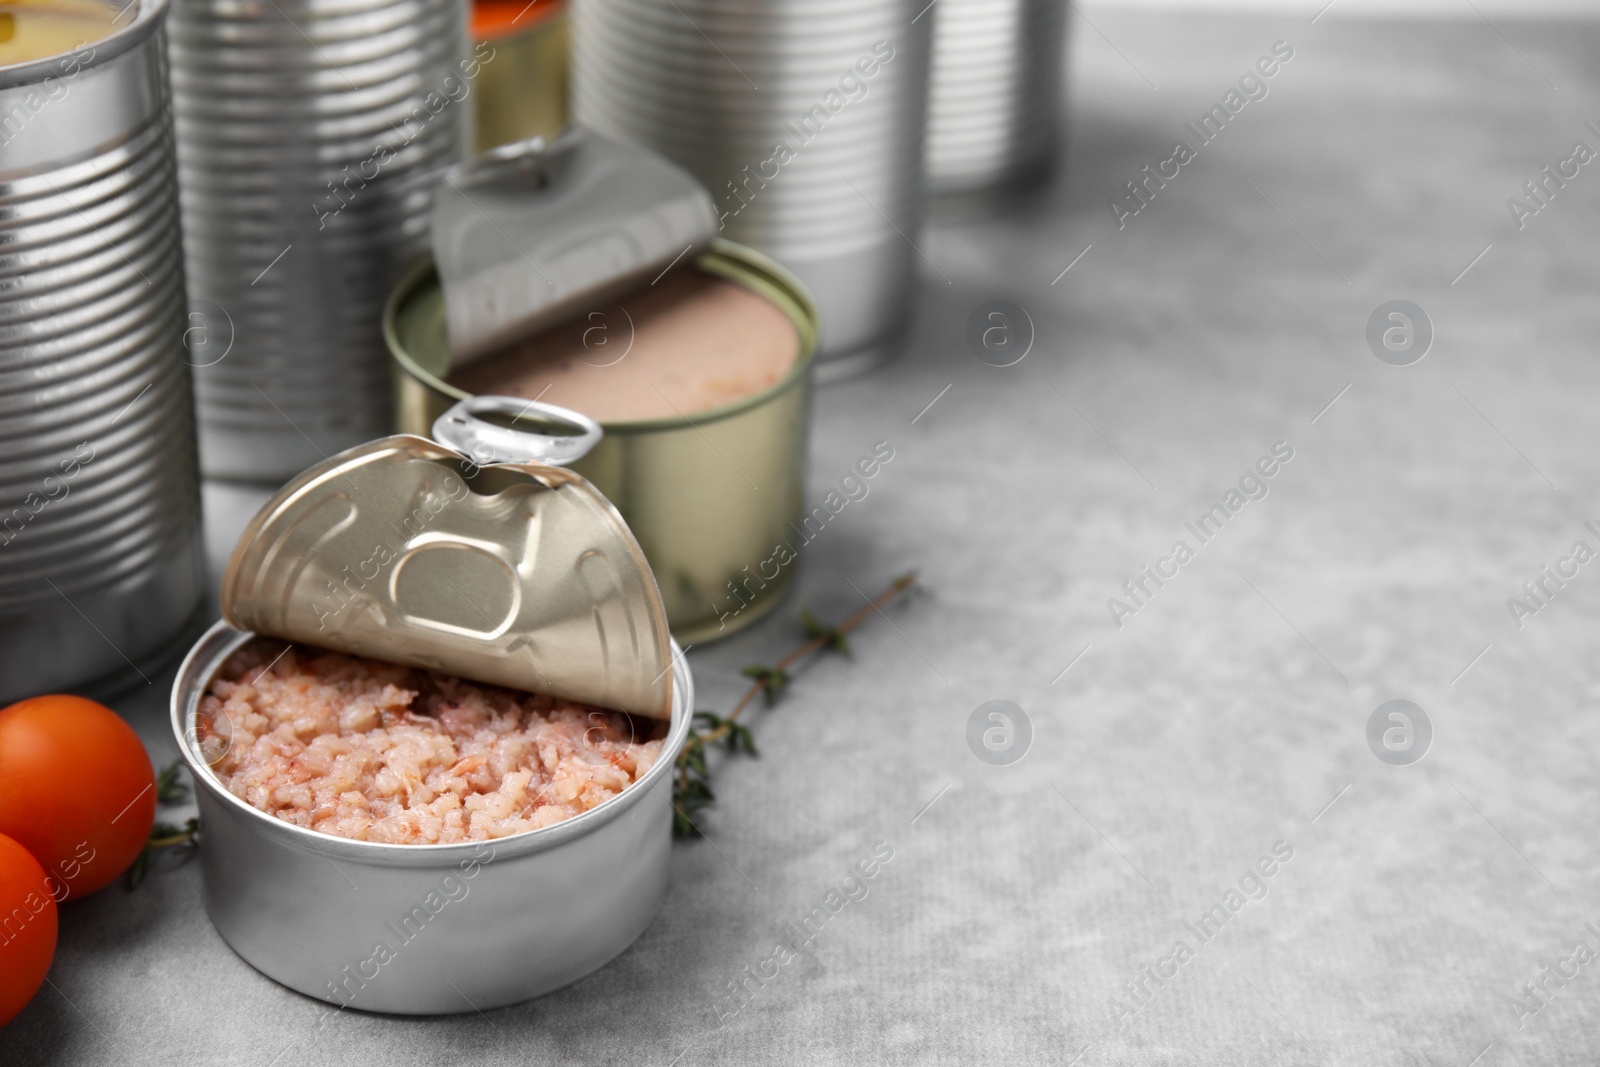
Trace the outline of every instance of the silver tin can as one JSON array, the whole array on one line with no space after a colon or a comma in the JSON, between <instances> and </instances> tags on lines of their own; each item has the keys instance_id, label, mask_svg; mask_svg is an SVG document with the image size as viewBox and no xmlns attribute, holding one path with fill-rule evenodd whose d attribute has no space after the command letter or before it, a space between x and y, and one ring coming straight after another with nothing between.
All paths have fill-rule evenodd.
<instances>
[{"instance_id":1,"label":"silver tin can","mask_svg":"<svg viewBox=\"0 0 1600 1067\"><path fill-rule=\"evenodd\" d=\"M573 118L605 135L644 144L674 159L702 180L718 203L722 235L771 256L796 275L813 295L822 314L817 379L832 380L869 368L891 352L914 292L922 197L921 168L932 14L918 18L927 0L689 0L665 5L649 0L573 0L570 8Z\"/></svg>"},{"instance_id":2,"label":"silver tin can","mask_svg":"<svg viewBox=\"0 0 1600 1067\"><path fill-rule=\"evenodd\" d=\"M938 0L927 122L926 177L929 195L945 198L1003 190L1040 178L1048 171L1059 137L1061 78L1067 25L1063 0Z\"/></svg>"},{"instance_id":3,"label":"silver tin can","mask_svg":"<svg viewBox=\"0 0 1600 1067\"><path fill-rule=\"evenodd\" d=\"M110 35L62 56L0 68L0 280L0 639L0 704L50 689L93 687L135 677L141 666L163 655L197 610L204 586L190 374L184 352L184 292L163 32L166 0L140 0Z\"/></svg>"},{"instance_id":4,"label":"silver tin can","mask_svg":"<svg viewBox=\"0 0 1600 1067\"><path fill-rule=\"evenodd\" d=\"M206 338L205 358L195 358L202 466L209 476L278 481L345 447L387 433L389 418L386 354L380 323L387 292L425 251L433 176L443 167L465 156L471 143L470 81L493 51L468 52L464 0L302 0L281 4L231 0L174 0L171 34L172 74L192 330Z\"/></svg>"},{"instance_id":5,"label":"silver tin can","mask_svg":"<svg viewBox=\"0 0 1600 1067\"><path fill-rule=\"evenodd\" d=\"M595 970L625 950L647 927L666 895L671 840L671 774L689 728L693 705L692 679L684 657L674 644L672 722L658 761L638 782L594 809L550 827L491 841L440 845L391 845L341 838L301 828L256 809L226 790L201 755L194 724L198 704L213 674L253 636L219 622L196 644L179 671L172 694L172 724L180 750L194 778L204 841L201 851L205 906L220 935L248 964L292 989L340 1006L398 1014L446 1014L503 1006L553 991Z\"/></svg>"}]
</instances>

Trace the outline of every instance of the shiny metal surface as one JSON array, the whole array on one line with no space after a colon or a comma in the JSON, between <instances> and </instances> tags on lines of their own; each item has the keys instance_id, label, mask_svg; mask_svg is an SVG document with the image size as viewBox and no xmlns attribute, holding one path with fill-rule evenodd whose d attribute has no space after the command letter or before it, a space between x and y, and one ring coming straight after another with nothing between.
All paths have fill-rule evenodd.
<instances>
[{"instance_id":1,"label":"shiny metal surface","mask_svg":"<svg viewBox=\"0 0 1600 1067\"><path fill-rule=\"evenodd\" d=\"M488 842L441 845L391 845L345 839L297 827L259 811L226 790L200 755L193 724L198 702L215 670L252 636L219 622L195 645L176 676L170 723L194 781L205 843L200 851L206 911L221 936L248 964L292 989L331 1003L369 1011L417 1015L469 1012L515 1003L567 985L605 964L628 947L649 924L666 893L671 836L670 775L688 731L693 705L692 679L684 657L674 647L672 723L659 759L642 779L606 803L555 826Z\"/></svg>"},{"instance_id":2,"label":"shiny metal surface","mask_svg":"<svg viewBox=\"0 0 1600 1067\"><path fill-rule=\"evenodd\" d=\"M198 492L189 368L185 363L183 282L162 27L167 11L164 0L141 3L115 34L64 56L0 69L0 206L0 540L0 704L42 691L111 684L164 652L197 609L203 588Z\"/></svg>"},{"instance_id":3,"label":"shiny metal surface","mask_svg":"<svg viewBox=\"0 0 1600 1067\"><path fill-rule=\"evenodd\" d=\"M645 144L684 165L703 182L717 202L724 236L774 257L806 284L822 313L817 378L826 381L866 369L888 354L909 307L921 213L923 137L932 16L918 18L927 0L692 0L666 5L644 0L575 0L571 5L573 118L606 135Z\"/></svg>"},{"instance_id":4,"label":"shiny metal surface","mask_svg":"<svg viewBox=\"0 0 1600 1067\"><path fill-rule=\"evenodd\" d=\"M812 355L817 335L817 312L803 286L776 264L731 242L719 241L695 265L758 292L782 308L796 326L801 348L794 369L773 388L732 405L684 418L601 423L605 435L592 452L572 463L572 469L587 478L617 507L640 544L656 576L673 636L687 645L733 634L778 606L797 573L793 546L800 544L811 389ZM398 286L385 313L385 332L395 364L397 424L405 432L426 433L440 415L468 394L444 380L448 359L442 297L433 271L424 266Z\"/></svg>"},{"instance_id":5,"label":"shiny metal surface","mask_svg":"<svg viewBox=\"0 0 1600 1067\"><path fill-rule=\"evenodd\" d=\"M935 196L976 193L1039 178L1048 168L1059 136L1061 79L1065 45L1066 11L1063 0L939 0L935 25L927 120L926 173L928 193Z\"/></svg>"},{"instance_id":6,"label":"shiny metal surface","mask_svg":"<svg viewBox=\"0 0 1600 1067\"><path fill-rule=\"evenodd\" d=\"M617 511L583 478L563 468L528 464L480 465L433 441L401 434L358 446L316 465L283 487L250 521L230 558L220 591L223 618L238 629L663 719L671 715L670 641L664 609L644 555Z\"/></svg>"},{"instance_id":7,"label":"shiny metal surface","mask_svg":"<svg viewBox=\"0 0 1600 1067\"><path fill-rule=\"evenodd\" d=\"M468 54L464 0L307 0L260 4L239 0L175 0L171 30L172 73L192 326L209 340L206 359L195 359L202 463L208 475L278 481L335 452L388 431L388 389L379 319L389 288L426 249L432 174L464 156L471 141L470 78L493 53Z\"/></svg>"},{"instance_id":8,"label":"shiny metal surface","mask_svg":"<svg viewBox=\"0 0 1600 1067\"><path fill-rule=\"evenodd\" d=\"M454 369L584 310L610 301L660 275L674 263L705 250L716 234L717 214L704 188L688 173L660 155L609 140L575 125L548 143L539 138L498 147L448 169L435 193L431 237L434 261L445 298L451 365Z\"/></svg>"}]
</instances>

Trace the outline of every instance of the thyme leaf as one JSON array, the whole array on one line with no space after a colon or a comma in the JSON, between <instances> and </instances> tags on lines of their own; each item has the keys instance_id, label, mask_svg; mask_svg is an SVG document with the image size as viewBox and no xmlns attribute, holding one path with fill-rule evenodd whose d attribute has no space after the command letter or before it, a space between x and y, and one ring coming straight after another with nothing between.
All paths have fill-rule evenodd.
<instances>
[{"instance_id":1,"label":"thyme leaf","mask_svg":"<svg viewBox=\"0 0 1600 1067\"><path fill-rule=\"evenodd\" d=\"M178 803L186 799L189 793L189 788L187 784L179 780L178 776L182 765L182 759L175 759L156 776L156 790L158 802L164 804Z\"/></svg>"},{"instance_id":2,"label":"thyme leaf","mask_svg":"<svg viewBox=\"0 0 1600 1067\"><path fill-rule=\"evenodd\" d=\"M677 757L673 791L675 837L705 836L695 818L716 800L709 784L708 748L721 740L730 754L758 755L752 731L737 719L757 697L762 697L768 709L776 706L793 680L790 669L815 653L827 649L848 655L852 652L846 636L915 584L917 572L911 571L896 578L883 593L835 627L824 625L808 610L802 609L799 621L808 640L773 665L753 664L742 669L741 674L753 681L726 717L705 709L694 712L688 739Z\"/></svg>"},{"instance_id":3,"label":"thyme leaf","mask_svg":"<svg viewBox=\"0 0 1600 1067\"><path fill-rule=\"evenodd\" d=\"M744 676L752 678L760 688L765 698L766 706L770 708L775 706L783 690L791 680L790 675L784 670L757 664L744 667L741 672Z\"/></svg>"},{"instance_id":4,"label":"thyme leaf","mask_svg":"<svg viewBox=\"0 0 1600 1067\"><path fill-rule=\"evenodd\" d=\"M823 626L808 609L802 609L800 616L801 622L808 638L821 639L824 643L823 647L849 655L852 651L844 631L836 627Z\"/></svg>"},{"instance_id":5,"label":"thyme leaf","mask_svg":"<svg viewBox=\"0 0 1600 1067\"><path fill-rule=\"evenodd\" d=\"M137 888L147 877L157 850L182 845L192 849L197 846L198 818L191 818L181 827L158 821L153 824L144 847L127 872L126 888L131 891ZM177 758L156 775L155 786L158 804L174 804L186 800L189 794L189 786L178 778L183 761Z\"/></svg>"}]
</instances>

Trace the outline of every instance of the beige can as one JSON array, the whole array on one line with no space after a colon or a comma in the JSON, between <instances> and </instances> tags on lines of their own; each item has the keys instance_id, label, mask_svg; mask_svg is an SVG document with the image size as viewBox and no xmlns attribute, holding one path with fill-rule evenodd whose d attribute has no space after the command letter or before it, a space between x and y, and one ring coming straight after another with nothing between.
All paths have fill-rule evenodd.
<instances>
[{"instance_id":1,"label":"beige can","mask_svg":"<svg viewBox=\"0 0 1600 1067\"><path fill-rule=\"evenodd\" d=\"M818 333L817 309L803 286L783 268L748 248L719 239L694 262L698 269L746 288L778 306L794 325L800 351L788 373L773 386L725 406L668 418L600 422L604 436L592 451L569 466L591 482L620 510L655 572L673 636L685 646L733 634L774 609L792 585L798 565L808 435L812 361ZM397 430L426 436L438 416L470 394L444 380L449 359L443 294L431 262L418 267L393 293L384 312L384 333L393 361Z\"/></svg>"},{"instance_id":2,"label":"beige can","mask_svg":"<svg viewBox=\"0 0 1600 1067\"><path fill-rule=\"evenodd\" d=\"M489 47L491 57L482 63L474 80L476 143L479 150L536 136L555 137L567 123L567 20L562 0L543 0L535 4L520 0L478 0L472 5L471 32L475 43Z\"/></svg>"}]
</instances>

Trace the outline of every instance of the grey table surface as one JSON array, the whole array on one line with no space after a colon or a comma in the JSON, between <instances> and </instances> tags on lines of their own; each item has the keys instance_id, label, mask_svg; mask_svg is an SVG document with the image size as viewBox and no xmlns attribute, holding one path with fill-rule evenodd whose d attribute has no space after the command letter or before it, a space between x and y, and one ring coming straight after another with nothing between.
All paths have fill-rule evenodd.
<instances>
[{"instance_id":1,"label":"grey table surface","mask_svg":"<svg viewBox=\"0 0 1600 1067\"><path fill-rule=\"evenodd\" d=\"M1362 22L1310 3L1297 17L1201 18L1074 9L1067 167L1046 191L992 219L934 222L919 240L922 289L906 355L877 373L819 394L809 483L816 502L877 440L896 456L803 553L800 591L777 615L740 637L690 653L705 707L727 708L742 686L737 669L785 650L801 604L837 618L902 568L920 567L926 591L859 633L854 663L828 659L805 671L780 709L753 717L763 756L720 764L708 840L675 847L670 895L656 922L623 957L565 991L490 1014L412 1020L339 1012L279 987L233 956L204 917L195 865L160 872L134 894L115 888L66 907L51 983L0 1037L4 1064L707 1063L1593 1064L1600 1053L1600 926L1595 639L1600 568L1588 566L1520 620L1507 603L1581 541L1600 548L1595 346L1599 177L1584 166L1519 230L1506 201L1581 141L1600 149L1596 26L1503 21ZM1108 201L1173 145L1278 40L1295 52L1231 123L1120 229ZM895 856L809 947L734 1014L725 990L882 841ZM994 297L1026 308L1037 336L1024 361L1002 369L974 359L963 338L972 311ZM1369 315L1396 297L1420 304L1436 333L1425 359L1403 368L1379 361L1365 339ZM1005 767L980 762L966 740L973 709L994 698L1016 702L1032 725L1026 757ZM1405 767L1380 761L1366 738L1372 712L1394 697L1418 704L1434 731L1425 757ZM1206 544L1186 528L1279 441L1294 455ZM1115 619L1107 602L1182 539L1196 552L1135 614ZM1214 937L1197 937L1193 925L1278 844L1282 861ZM121 703L160 762L170 759L162 679ZM206 500L217 559L253 507L251 494L213 485Z\"/></svg>"}]
</instances>

